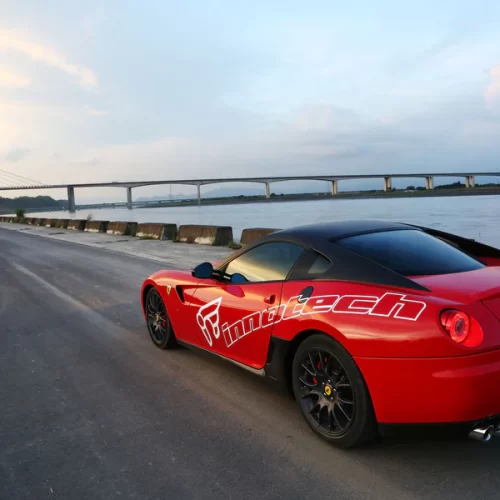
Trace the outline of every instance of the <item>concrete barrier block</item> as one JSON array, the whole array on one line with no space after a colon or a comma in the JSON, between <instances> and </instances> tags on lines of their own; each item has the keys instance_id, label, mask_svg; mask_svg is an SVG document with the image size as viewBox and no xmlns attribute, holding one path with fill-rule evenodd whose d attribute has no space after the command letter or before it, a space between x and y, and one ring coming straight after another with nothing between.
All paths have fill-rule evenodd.
<instances>
[{"instance_id":1,"label":"concrete barrier block","mask_svg":"<svg viewBox=\"0 0 500 500\"><path fill-rule=\"evenodd\" d=\"M135 236L137 226L137 222L117 221L119 222L109 222L107 229L107 234L116 235L131 236Z\"/></svg>"},{"instance_id":2,"label":"concrete barrier block","mask_svg":"<svg viewBox=\"0 0 500 500\"><path fill-rule=\"evenodd\" d=\"M84 231L83 230L85 229L87 221L85 220L72 219L68 221L67 229Z\"/></svg>"},{"instance_id":3,"label":"concrete barrier block","mask_svg":"<svg viewBox=\"0 0 500 500\"><path fill-rule=\"evenodd\" d=\"M56 222L56 223L55 227L65 229L67 229L69 221L69 219L58 219Z\"/></svg>"},{"instance_id":4,"label":"concrete barrier block","mask_svg":"<svg viewBox=\"0 0 500 500\"><path fill-rule=\"evenodd\" d=\"M41 226L45 226L45 220L47 219L43 218L39 218L37 221L38 225Z\"/></svg>"},{"instance_id":5,"label":"concrete barrier block","mask_svg":"<svg viewBox=\"0 0 500 500\"><path fill-rule=\"evenodd\" d=\"M39 218L35 217L31 217L33 218L29 218L29 224L32 225L39 225Z\"/></svg>"},{"instance_id":6,"label":"concrete barrier block","mask_svg":"<svg viewBox=\"0 0 500 500\"><path fill-rule=\"evenodd\" d=\"M264 236L280 230L281 229L263 228L246 228L242 232L240 243L243 245L247 245L252 243Z\"/></svg>"},{"instance_id":7,"label":"concrete barrier block","mask_svg":"<svg viewBox=\"0 0 500 500\"><path fill-rule=\"evenodd\" d=\"M109 221L90 220L89 222L88 220L85 226L84 231L88 232L99 233L106 233L109 223Z\"/></svg>"},{"instance_id":8,"label":"concrete barrier block","mask_svg":"<svg viewBox=\"0 0 500 500\"><path fill-rule=\"evenodd\" d=\"M179 225L178 240L181 242L203 244L217 246L226 246L233 241L233 236L232 227L228 226L188 225Z\"/></svg>"},{"instance_id":9,"label":"concrete barrier block","mask_svg":"<svg viewBox=\"0 0 500 500\"><path fill-rule=\"evenodd\" d=\"M177 236L177 224L152 223L142 223L137 225L136 236L140 238L148 238L162 240L171 240L175 241Z\"/></svg>"},{"instance_id":10,"label":"concrete barrier block","mask_svg":"<svg viewBox=\"0 0 500 500\"><path fill-rule=\"evenodd\" d=\"M57 223L57 219L45 219L45 224L44 222L45 227L55 227L56 223Z\"/></svg>"}]
</instances>

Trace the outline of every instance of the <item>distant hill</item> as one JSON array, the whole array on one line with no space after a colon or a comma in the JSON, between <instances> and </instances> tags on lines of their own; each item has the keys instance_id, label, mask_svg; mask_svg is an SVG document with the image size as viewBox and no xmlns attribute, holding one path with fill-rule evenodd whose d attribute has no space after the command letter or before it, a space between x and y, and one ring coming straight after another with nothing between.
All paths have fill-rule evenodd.
<instances>
[{"instance_id":1,"label":"distant hill","mask_svg":"<svg viewBox=\"0 0 500 500\"><path fill-rule=\"evenodd\" d=\"M35 197L21 196L23 197L11 198L6 198L0 197L0 211L15 210L18 208L28 209L49 208L66 208L68 202L64 200L56 200L48 196L39 196Z\"/></svg>"}]
</instances>

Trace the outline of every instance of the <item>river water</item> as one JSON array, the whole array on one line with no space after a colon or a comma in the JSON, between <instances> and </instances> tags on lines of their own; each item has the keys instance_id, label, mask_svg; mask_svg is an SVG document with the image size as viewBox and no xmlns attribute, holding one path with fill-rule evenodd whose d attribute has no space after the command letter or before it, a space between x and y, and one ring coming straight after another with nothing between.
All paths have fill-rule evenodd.
<instances>
[{"instance_id":1,"label":"river water","mask_svg":"<svg viewBox=\"0 0 500 500\"><path fill-rule=\"evenodd\" d=\"M440 229L476 239L490 245L500 247L500 196L461 196L453 197L369 199L326 199L314 201L264 202L244 204L179 207L149 208L129 210L125 208L84 210L71 214L65 211L57 212L35 213L31 215L35 217L66 218L86 218L90 212L95 220L153 222L184 224L228 225L232 226L234 239L238 242L242 229L252 227L281 228L318 222L352 219L378 219L413 223Z\"/></svg>"}]
</instances>

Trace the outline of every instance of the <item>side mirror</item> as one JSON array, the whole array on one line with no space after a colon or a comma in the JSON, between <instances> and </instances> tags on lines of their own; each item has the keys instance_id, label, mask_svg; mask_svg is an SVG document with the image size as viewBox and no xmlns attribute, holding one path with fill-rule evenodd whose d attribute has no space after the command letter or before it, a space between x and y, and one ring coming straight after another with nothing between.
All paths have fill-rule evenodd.
<instances>
[{"instance_id":1,"label":"side mirror","mask_svg":"<svg viewBox=\"0 0 500 500\"><path fill-rule=\"evenodd\" d=\"M235 273L231 275L231 283L238 284L247 283L248 281L242 274L238 273Z\"/></svg>"},{"instance_id":2,"label":"side mirror","mask_svg":"<svg viewBox=\"0 0 500 500\"><path fill-rule=\"evenodd\" d=\"M207 279L212 277L213 273L213 267L211 263L209 262L205 262L198 265L194 268L192 272L192 276L198 278L203 279Z\"/></svg>"}]
</instances>

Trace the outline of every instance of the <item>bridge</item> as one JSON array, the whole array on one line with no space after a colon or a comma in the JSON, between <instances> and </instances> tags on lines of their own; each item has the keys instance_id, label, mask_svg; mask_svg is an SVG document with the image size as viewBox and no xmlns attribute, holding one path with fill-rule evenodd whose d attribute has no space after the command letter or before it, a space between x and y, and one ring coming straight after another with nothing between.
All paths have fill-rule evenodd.
<instances>
[{"instance_id":1,"label":"bridge","mask_svg":"<svg viewBox=\"0 0 500 500\"><path fill-rule=\"evenodd\" d=\"M197 204L201 204L201 186L214 184L231 183L257 183L265 185L265 198L269 199L271 195L270 185L273 183L291 181L324 181L329 182L332 196L336 195L338 190L338 183L343 180L383 179L383 186L385 191L392 190L392 178L425 178L425 189L434 189L434 177L461 177L465 179L466 188L475 187L475 177L493 177L500 176L500 172L468 172L424 173L402 173L392 174L388 173L374 174L344 175L318 175L296 176L223 178L171 180L133 181L89 183L57 184L44 184L0 170L0 191L54 189L67 189L69 212L75 212L76 207L75 200L75 189L82 188L91 188L114 187L126 189L126 206L131 210L133 206L132 195L132 189L149 186L164 185L180 185L197 186Z\"/></svg>"}]
</instances>

